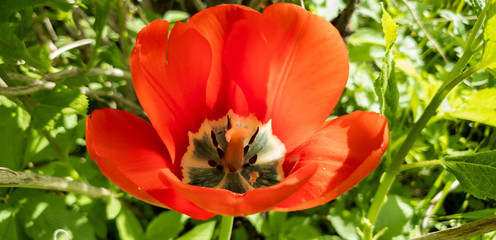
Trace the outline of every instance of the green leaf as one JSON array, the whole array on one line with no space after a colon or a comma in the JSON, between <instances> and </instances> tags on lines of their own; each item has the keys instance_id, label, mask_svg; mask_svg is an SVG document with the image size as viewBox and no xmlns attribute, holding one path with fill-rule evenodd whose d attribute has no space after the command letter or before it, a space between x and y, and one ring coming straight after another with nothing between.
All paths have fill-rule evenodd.
<instances>
[{"instance_id":1,"label":"green leaf","mask_svg":"<svg viewBox=\"0 0 496 240\"><path fill-rule=\"evenodd\" d=\"M398 34L397 32L398 26L393 18L388 14L386 10L382 7L383 12L382 21L383 32L384 32L386 43L386 53L383 59L382 64L381 71L379 76L374 83L374 88L379 101L380 108L380 112L391 122L395 117L399 99L399 93L397 83L395 77L395 62L391 47L396 39Z\"/></svg>"},{"instance_id":2,"label":"green leaf","mask_svg":"<svg viewBox=\"0 0 496 240\"><path fill-rule=\"evenodd\" d=\"M31 238L37 240L53 239L53 235L57 230L64 231L69 235L69 239L75 239L90 240L95 239L93 229L88 220L84 214L75 210L71 210L65 203L63 198L58 195L47 193L39 190L27 189L16 189L12 196L12 200L16 205L18 212L16 215L18 222L24 229L25 233ZM63 233L57 235L61 237Z\"/></svg>"},{"instance_id":3,"label":"green leaf","mask_svg":"<svg viewBox=\"0 0 496 240\"><path fill-rule=\"evenodd\" d=\"M279 234L275 236L276 239L280 238L284 239L299 240L306 240L315 239L321 235L321 234L314 226L310 225L310 221L311 221L310 217L295 216L290 218L286 220L282 223L282 229L276 232ZM284 237L278 237L282 235Z\"/></svg>"},{"instance_id":4,"label":"green leaf","mask_svg":"<svg viewBox=\"0 0 496 240\"><path fill-rule=\"evenodd\" d=\"M18 239L17 227L14 216L15 209L10 207L11 206L4 205L0 205L0 239L5 239L14 240Z\"/></svg>"},{"instance_id":5,"label":"green leaf","mask_svg":"<svg viewBox=\"0 0 496 240\"><path fill-rule=\"evenodd\" d=\"M346 208L344 198L340 197L334 201L329 213L330 219L332 225L336 231L343 239L354 240L358 240L361 238L356 231L356 229L360 224L360 218L361 214L359 208L352 208L350 209Z\"/></svg>"},{"instance_id":6,"label":"green leaf","mask_svg":"<svg viewBox=\"0 0 496 240\"><path fill-rule=\"evenodd\" d=\"M135 215L127 208L125 207L121 209L120 213L117 217L116 220L116 224L120 238L123 240L140 240L145 239L145 235L143 231L143 229Z\"/></svg>"},{"instance_id":7,"label":"green leaf","mask_svg":"<svg viewBox=\"0 0 496 240\"><path fill-rule=\"evenodd\" d=\"M470 0L470 2L472 6L475 10L477 14L481 14L480 13L484 7L485 3L485 1L483 0Z\"/></svg>"},{"instance_id":8,"label":"green leaf","mask_svg":"<svg viewBox=\"0 0 496 240\"><path fill-rule=\"evenodd\" d=\"M391 239L395 236L402 234L404 232L404 228L408 221L413 215L413 208L406 202L400 197L396 195L391 194L387 196L387 199L380 211L374 228L378 231L386 227L388 228L386 232L381 236L381 239Z\"/></svg>"},{"instance_id":9,"label":"green leaf","mask_svg":"<svg viewBox=\"0 0 496 240\"><path fill-rule=\"evenodd\" d=\"M0 34L0 57L6 62L8 61L13 62L21 60L25 61L27 64L37 68L42 71L47 71L51 65L51 61L48 57L48 48L44 45L38 45L33 47L27 48L25 47L24 43L15 32L16 25L5 22L0 21L0 32L3 34Z\"/></svg>"},{"instance_id":10,"label":"green leaf","mask_svg":"<svg viewBox=\"0 0 496 240\"><path fill-rule=\"evenodd\" d=\"M484 28L484 48L483 59L481 64L487 64L487 68L496 69L496 1L492 0L486 4L491 4L487 12L486 21Z\"/></svg>"},{"instance_id":11,"label":"green leaf","mask_svg":"<svg viewBox=\"0 0 496 240\"><path fill-rule=\"evenodd\" d=\"M29 122L29 115L19 107L5 97L0 95L0 154L0 166L12 169L13 170L19 170L23 168L22 163L22 159L25 144L24 135Z\"/></svg>"},{"instance_id":12,"label":"green leaf","mask_svg":"<svg viewBox=\"0 0 496 240\"><path fill-rule=\"evenodd\" d=\"M490 208L488 209L479 210L468 212L460 213L452 214L452 215L436 217L437 220L443 220L458 219L462 219L475 220L482 219L488 217L495 216L496 214L496 208Z\"/></svg>"},{"instance_id":13,"label":"green leaf","mask_svg":"<svg viewBox=\"0 0 496 240\"><path fill-rule=\"evenodd\" d=\"M64 86L59 86L52 90L40 91L33 95L33 99L37 100L40 104L35 107L32 114L32 127L39 129L50 130L62 125L63 116L67 116L73 114L79 114L85 116L87 111L88 103L87 96L78 91L74 91Z\"/></svg>"},{"instance_id":14,"label":"green leaf","mask_svg":"<svg viewBox=\"0 0 496 240\"><path fill-rule=\"evenodd\" d=\"M45 5L55 9L63 10L64 11L68 11L72 9L72 5L70 1L64 0L14 0L16 1L8 0L0 0L0 5L2 6L0 9L0 23L8 19L11 13L18 11L24 8L32 8L37 6L41 6Z\"/></svg>"},{"instance_id":15,"label":"green leaf","mask_svg":"<svg viewBox=\"0 0 496 240\"><path fill-rule=\"evenodd\" d=\"M379 76L374 83L374 88L379 101L381 113L391 122L395 117L398 105L399 99L399 93L397 84L395 76L395 61L393 56L392 51L388 51L383 59L381 71Z\"/></svg>"},{"instance_id":16,"label":"green leaf","mask_svg":"<svg viewBox=\"0 0 496 240\"><path fill-rule=\"evenodd\" d=\"M491 151L468 155L452 157L447 157L443 164L449 171L455 175L460 184L464 189L467 192L478 198L483 199L487 198L496 199L496 150Z\"/></svg>"},{"instance_id":17,"label":"green leaf","mask_svg":"<svg viewBox=\"0 0 496 240\"><path fill-rule=\"evenodd\" d=\"M106 210L106 218L109 220L113 219L117 217L121 210L122 206L120 202L117 198L111 197L109 197L107 201Z\"/></svg>"},{"instance_id":18,"label":"green leaf","mask_svg":"<svg viewBox=\"0 0 496 240\"><path fill-rule=\"evenodd\" d=\"M184 226L189 218L189 217L173 210L163 212L152 220L148 226L146 230L146 236L148 240L154 240L152 239L160 240L175 239L180 232L184 229Z\"/></svg>"},{"instance_id":19,"label":"green leaf","mask_svg":"<svg viewBox=\"0 0 496 240\"><path fill-rule=\"evenodd\" d=\"M183 21L189 18L190 17L189 13L183 11L173 10L169 10L167 11L166 11L163 17L163 20L165 20L169 22L169 23L173 23L179 21Z\"/></svg>"},{"instance_id":20,"label":"green leaf","mask_svg":"<svg viewBox=\"0 0 496 240\"><path fill-rule=\"evenodd\" d=\"M398 26L395 21L382 6L383 15L382 16L382 25L385 37L386 43L386 51L390 51L390 49L392 45L396 39L398 35L397 31L398 27Z\"/></svg>"},{"instance_id":21,"label":"green leaf","mask_svg":"<svg viewBox=\"0 0 496 240\"><path fill-rule=\"evenodd\" d=\"M259 214L255 214L246 216L246 218L252 225L255 229L256 229L257 233L262 234L262 228L266 220L258 213Z\"/></svg>"},{"instance_id":22,"label":"green leaf","mask_svg":"<svg viewBox=\"0 0 496 240\"><path fill-rule=\"evenodd\" d=\"M457 107L454 112L449 112L448 115L457 118L472 121L478 122L496 127L496 88L487 88L472 94L468 100L464 102L461 106Z\"/></svg>"},{"instance_id":23,"label":"green leaf","mask_svg":"<svg viewBox=\"0 0 496 240\"><path fill-rule=\"evenodd\" d=\"M283 212L269 211L268 216L268 222L270 226L272 232L276 232L274 233L280 232L280 230L284 222L286 221L288 213L287 212Z\"/></svg>"},{"instance_id":24,"label":"green leaf","mask_svg":"<svg viewBox=\"0 0 496 240\"><path fill-rule=\"evenodd\" d=\"M110 11L112 1L94 1L95 5L96 3L95 10L95 22L93 26L94 30L96 33L95 41L95 45L93 48L93 50L89 60L88 61L87 67L88 69L94 67L97 58L98 52L102 42L103 31Z\"/></svg>"},{"instance_id":25,"label":"green leaf","mask_svg":"<svg viewBox=\"0 0 496 240\"><path fill-rule=\"evenodd\" d=\"M191 230L185 234L181 236L178 240L210 240L212 237L215 228L216 222L217 221L208 221L210 222L203 223L196 226Z\"/></svg>"}]
</instances>

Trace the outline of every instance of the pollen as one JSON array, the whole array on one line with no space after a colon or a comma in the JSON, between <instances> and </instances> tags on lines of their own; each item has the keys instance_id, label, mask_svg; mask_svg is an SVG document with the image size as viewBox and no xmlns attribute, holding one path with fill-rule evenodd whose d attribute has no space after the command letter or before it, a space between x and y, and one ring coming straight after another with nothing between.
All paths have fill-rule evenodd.
<instances>
[{"instance_id":1,"label":"pollen","mask_svg":"<svg viewBox=\"0 0 496 240\"><path fill-rule=\"evenodd\" d=\"M249 177L249 182L253 185L260 176L260 174L259 173L254 171L255 172L252 172L249 174L250 178Z\"/></svg>"}]
</instances>

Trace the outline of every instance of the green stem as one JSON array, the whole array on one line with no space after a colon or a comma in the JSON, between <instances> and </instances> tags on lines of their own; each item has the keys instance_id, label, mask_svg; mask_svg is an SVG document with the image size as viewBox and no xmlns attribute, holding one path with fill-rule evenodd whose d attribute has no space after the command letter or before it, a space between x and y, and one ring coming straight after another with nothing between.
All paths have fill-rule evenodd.
<instances>
[{"instance_id":1,"label":"green stem","mask_svg":"<svg viewBox=\"0 0 496 240\"><path fill-rule=\"evenodd\" d=\"M378 189L374 197L372 204L369 209L366 217L363 232L363 240L369 240L373 239L373 227L380 211L382 206L386 200L386 196L395 178L396 173L389 172L387 171L382 174L380 184Z\"/></svg>"},{"instance_id":2,"label":"green stem","mask_svg":"<svg viewBox=\"0 0 496 240\"><path fill-rule=\"evenodd\" d=\"M433 160L418 162L402 165L399 170L399 171L403 171L415 168L427 166L438 165L443 163L445 161L441 159L442 160Z\"/></svg>"},{"instance_id":3,"label":"green stem","mask_svg":"<svg viewBox=\"0 0 496 240\"><path fill-rule=\"evenodd\" d=\"M219 240L227 240L231 239L232 228L233 226L234 218L229 216L222 216L220 233Z\"/></svg>"},{"instance_id":4,"label":"green stem","mask_svg":"<svg viewBox=\"0 0 496 240\"><path fill-rule=\"evenodd\" d=\"M465 79L472 74L476 72L485 67L485 65L477 64L464 72L457 77L450 81L445 85L440 87L423 113L419 119L415 124L407 136L407 138L393 158L391 163L389 167L388 166L389 171L396 173L398 172L403 161L406 156L423 129L427 124L431 117L435 115L437 109L442 102L450 91L459 83Z\"/></svg>"},{"instance_id":5,"label":"green stem","mask_svg":"<svg viewBox=\"0 0 496 240\"><path fill-rule=\"evenodd\" d=\"M456 85L469 76L481 69L485 68L487 64L478 64L463 72L469 61L474 53L473 44L483 23L488 7L489 3L482 11L467 40L464 53L454 67L446 77L445 80L428 105L421 116L410 131L405 140L398 151L387 165L385 173L383 173L380 185L375 195L371 206L368 211L363 228L363 240L369 240L373 239L373 228L379 212L383 205L390 188L395 179L405 158L419 135L427 124L431 117L435 115L438 107L448 94Z\"/></svg>"}]
</instances>

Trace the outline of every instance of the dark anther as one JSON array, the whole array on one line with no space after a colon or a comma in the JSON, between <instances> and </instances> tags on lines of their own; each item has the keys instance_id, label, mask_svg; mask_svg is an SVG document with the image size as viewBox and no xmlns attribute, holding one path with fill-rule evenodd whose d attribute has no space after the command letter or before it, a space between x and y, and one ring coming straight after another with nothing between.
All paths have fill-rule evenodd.
<instances>
[{"instance_id":1,"label":"dark anther","mask_svg":"<svg viewBox=\"0 0 496 240\"><path fill-rule=\"evenodd\" d=\"M227 130L231 129L232 127L231 120L228 114L227 119Z\"/></svg>"},{"instance_id":2,"label":"dark anther","mask_svg":"<svg viewBox=\"0 0 496 240\"><path fill-rule=\"evenodd\" d=\"M89 118L92 119L92 115L89 115Z\"/></svg>"},{"instance_id":3,"label":"dark anther","mask_svg":"<svg viewBox=\"0 0 496 240\"><path fill-rule=\"evenodd\" d=\"M249 145L248 145L244 147L244 155L246 155L249 149Z\"/></svg>"},{"instance_id":4,"label":"dark anther","mask_svg":"<svg viewBox=\"0 0 496 240\"><path fill-rule=\"evenodd\" d=\"M209 160L208 163L210 167L216 167L217 166L217 162L214 160Z\"/></svg>"},{"instance_id":5,"label":"dark anther","mask_svg":"<svg viewBox=\"0 0 496 240\"><path fill-rule=\"evenodd\" d=\"M223 166L222 165L218 165L215 167L219 170L223 170Z\"/></svg>"},{"instance_id":6,"label":"dark anther","mask_svg":"<svg viewBox=\"0 0 496 240\"><path fill-rule=\"evenodd\" d=\"M256 163L257 159L257 155L255 155L249 159L249 163L252 165Z\"/></svg>"},{"instance_id":7,"label":"dark anther","mask_svg":"<svg viewBox=\"0 0 496 240\"><path fill-rule=\"evenodd\" d=\"M211 131L211 139L213 143L214 146L217 147L218 147L218 144L215 133L213 132L215 131Z\"/></svg>"},{"instance_id":8,"label":"dark anther","mask_svg":"<svg viewBox=\"0 0 496 240\"><path fill-rule=\"evenodd\" d=\"M248 167L251 165L248 163L245 163L245 165L244 163L242 167L243 169Z\"/></svg>"},{"instance_id":9,"label":"dark anther","mask_svg":"<svg viewBox=\"0 0 496 240\"><path fill-rule=\"evenodd\" d=\"M249 144L252 144L254 141L259 131L259 127L257 127L257 129L250 139Z\"/></svg>"},{"instance_id":10,"label":"dark anther","mask_svg":"<svg viewBox=\"0 0 496 240\"><path fill-rule=\"evenodd\" d=\"M223 158L224 154L224 152L221 148L217 148L217 152L219 156L219 158Z\"/></svg>"}]
</instances>

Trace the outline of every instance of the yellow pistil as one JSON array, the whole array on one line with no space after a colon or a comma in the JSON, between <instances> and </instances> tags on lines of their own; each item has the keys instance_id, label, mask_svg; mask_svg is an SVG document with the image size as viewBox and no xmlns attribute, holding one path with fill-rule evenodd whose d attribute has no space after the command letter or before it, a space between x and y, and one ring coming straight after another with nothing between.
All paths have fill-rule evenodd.
<instances>
[{"instance_id":1,"label":"yellow pistil","mask_svg":"<svg viewBox=\"0 0 496 240\"><path fill-rule=\"evenodd\" d=\"M228 142L225 154L222 160L224 166L232 172L235 172L241 169L244 159L244 143L243 139L247 139L249 136L248 130L244 127L239 127L232 123L232 128L227 131L225 135L226 141Z\"/></svg>"}]
</instances>

